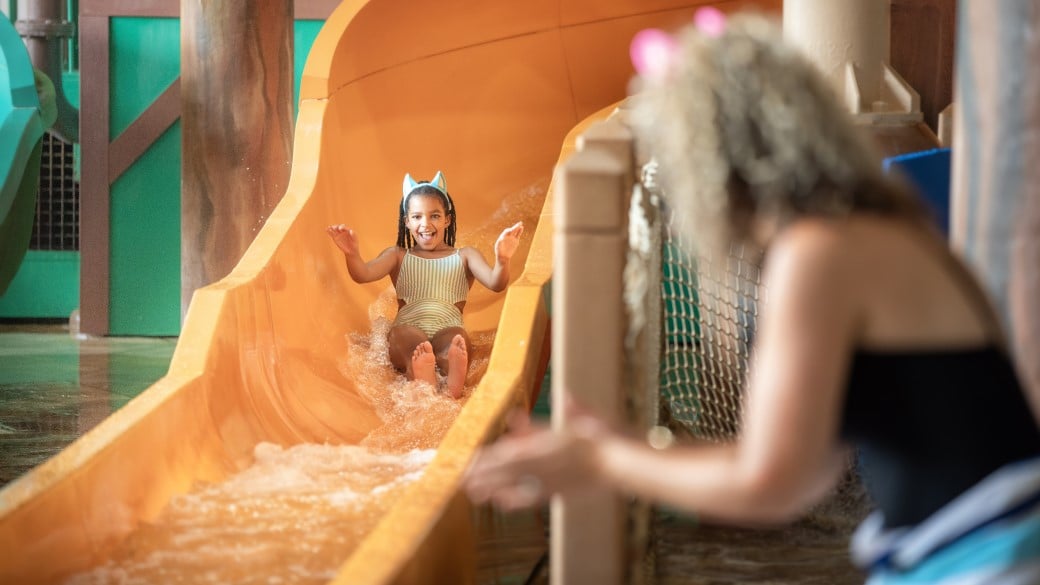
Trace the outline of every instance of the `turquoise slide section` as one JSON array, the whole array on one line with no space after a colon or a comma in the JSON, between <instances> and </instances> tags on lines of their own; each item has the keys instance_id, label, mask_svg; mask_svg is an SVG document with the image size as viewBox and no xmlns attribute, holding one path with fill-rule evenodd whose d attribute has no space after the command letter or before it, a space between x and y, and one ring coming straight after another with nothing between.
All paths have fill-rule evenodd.
<instances>
[{"instance_id":1,"label":"turquoise slide section","mask_svg":"<svg viewBox=\"0 0 1040 585\"><path fill-rule=\"evenodd\" d=\"M27 250L33 222L39 173L41 144L45 128L41 115L40 104L34 73L28 54L21 39L8 18L0 18L0 297L5 293ZM40 80L45 86L48 81Z\"/></svg>"}]
</instances>

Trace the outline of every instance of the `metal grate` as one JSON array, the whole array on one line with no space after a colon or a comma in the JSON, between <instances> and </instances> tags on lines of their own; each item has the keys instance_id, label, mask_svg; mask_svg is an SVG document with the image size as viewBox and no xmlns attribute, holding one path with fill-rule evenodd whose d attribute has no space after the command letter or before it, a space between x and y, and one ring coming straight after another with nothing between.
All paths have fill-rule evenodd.
<instances>
[{"instance_id":1,"label":"metal grate","mask_svg":"<svg viewBox=\"0 0 1040 585\"><path fill-rule=\"evenodd\" d=\"M36 212L30 243L30 250L66 250L73 251L79 249L79 222L80 196L79 183L75 180L73 145L48 132L43 138Z\"/></svg>"}]
</instances>

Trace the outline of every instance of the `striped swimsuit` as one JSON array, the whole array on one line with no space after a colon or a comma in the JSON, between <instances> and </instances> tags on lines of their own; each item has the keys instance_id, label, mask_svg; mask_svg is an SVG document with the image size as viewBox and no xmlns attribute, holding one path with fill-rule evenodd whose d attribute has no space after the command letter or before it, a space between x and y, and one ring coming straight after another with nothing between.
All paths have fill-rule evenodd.
<instances>
[{"instance_id":1,"label":"striped swimsuit","mask_svg":"<svg viewBox=\"0 0 1040 585\"><path fill-rule=\"evenodd\" d=\"M455 304L466 300L469 285L460 254L457 250L452 254L441 258L429 259L420 257L407 252L404 256L395 287L398 299L406 303L399 310L393 325L410 325L418 328L431 338L439 331L448 327L462 327L462 313Z\"/></svg>"}]
</instances>

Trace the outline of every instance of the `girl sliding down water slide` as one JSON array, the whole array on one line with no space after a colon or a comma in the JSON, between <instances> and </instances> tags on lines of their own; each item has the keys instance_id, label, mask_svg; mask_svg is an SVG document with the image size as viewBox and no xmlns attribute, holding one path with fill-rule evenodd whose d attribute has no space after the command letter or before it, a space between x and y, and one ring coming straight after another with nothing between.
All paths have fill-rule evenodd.
<instances>
[{"instance_id":1,"label":"girl sliding down water slide","mask_svg":"<svg viewBox=\"0 0 1040 585\"><path fill-rule=\"evenodd\" d=\"M438 370L444 376L446 391L454 398L461 397L468 367L471 344L462 322L462 312L474 278L493 292L502 292L509 284L509 263L518 246L524 226L519 222L503 231L494 244L495 262L491 267L477 249L471 247L455 248L456 220L455 203L448 193L443 175L439 170L432 181L415 181L406 173L399 210L397 243L367 262L361 257L356 232L343 224L328 226L327 231L344 255L349 274L356 283L368 283L390 276L398 297L398 314L388 334L389 356L394 367L408 377L438 387Z\"/></svg>"}]
</instances>

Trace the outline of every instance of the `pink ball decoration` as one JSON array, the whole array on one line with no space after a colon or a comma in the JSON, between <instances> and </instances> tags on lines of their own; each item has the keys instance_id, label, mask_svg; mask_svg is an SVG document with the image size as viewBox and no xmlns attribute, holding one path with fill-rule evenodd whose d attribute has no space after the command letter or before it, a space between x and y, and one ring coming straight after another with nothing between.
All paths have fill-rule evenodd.
<instances>
[{"instance_id":1,"label":"pink ball decoration","mask_svg":"<svg viewBox=\"0 0 1040 585\"><path fill-rule=\"evenodd\" d=\"M710 37L718 37L723 33L726 21L726 17L724 13L713 7L703 7L695 11L694 22L699 31Z\"/></svg>"},{"instance_id":2,"label":"pink ball decoration","mask_svg":"<svg viewBox=\"0 0 1040 585\"><path fill-rule=\"evenodd\" d=\"M677 48L677 43L673 38L662 30L650 28L639 31L633 38L630 47L630 57L635 68L641 76L655 80L660 80L665 76L672 65Z\"/></svg>"}]
</instances>

